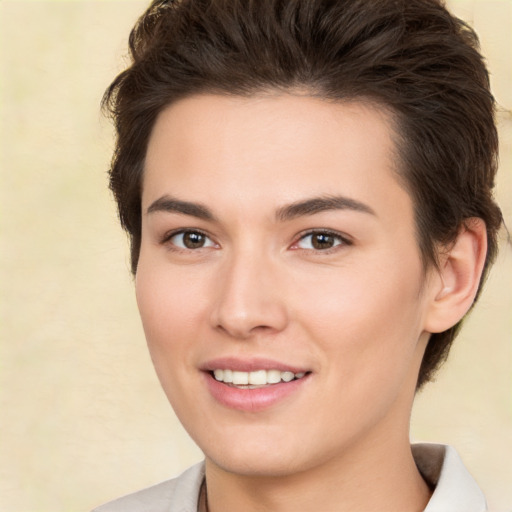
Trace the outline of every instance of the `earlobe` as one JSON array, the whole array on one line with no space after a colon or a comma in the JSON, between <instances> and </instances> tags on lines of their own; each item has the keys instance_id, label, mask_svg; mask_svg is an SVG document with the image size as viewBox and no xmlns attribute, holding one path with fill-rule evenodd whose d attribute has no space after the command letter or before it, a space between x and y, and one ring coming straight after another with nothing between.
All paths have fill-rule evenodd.
<instances>
[{"instance_id":1,"label":"earlobe","mask_svg":"<svg viewBox=\"0 0 512 512\"><path fill-rule=\"evenodd\" d=\"M431 333L442 332L450 328L463 318L473 304L479 285L485 261L487 250L486 226L482 219L476 218L470 218L461 228L456 240L446 253L442 255L436 278L432 280L431 297L425 324L425 330Z\"/></svg>"}]
</instances>

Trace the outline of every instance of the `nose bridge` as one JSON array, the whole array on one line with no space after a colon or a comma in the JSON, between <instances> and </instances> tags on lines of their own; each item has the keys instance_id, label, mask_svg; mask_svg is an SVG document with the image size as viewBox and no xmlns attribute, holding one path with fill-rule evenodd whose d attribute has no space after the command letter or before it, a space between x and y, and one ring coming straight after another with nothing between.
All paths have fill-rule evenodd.
<instances>
[{"instance_id":1,"label":"nose bridge","mask_svg":"<svg viewBox=\"0 0 512 512\"><path fill-rule=\"evenodd\" d=\"M212 321L215 327L228 333L234 337L244 339L259 331L277 332L283 329L287 322L286 308L277 283L278 272L276 262L267 254L261 251L246 249L233 250L229 257L224 261L222 270L217 277L217 292Z\"/></svg>"}]
</instances>

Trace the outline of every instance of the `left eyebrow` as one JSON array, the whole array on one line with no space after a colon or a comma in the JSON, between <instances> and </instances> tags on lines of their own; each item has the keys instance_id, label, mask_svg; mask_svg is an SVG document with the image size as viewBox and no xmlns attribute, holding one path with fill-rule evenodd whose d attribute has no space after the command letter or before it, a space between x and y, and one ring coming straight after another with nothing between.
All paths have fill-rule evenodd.
<instances>
[{"instance_id":1,"label":"left eyebrow","mask_svg":"<svg viewBox=\"0 0 512 512\"><path fill-rule=\"evenodd\" d=\"M317 197L292 203L281 208L276 213L276 219L283 222L294 219L301 216L307 216L330 210L349 210L368 214L376 216L375 211L369 206L357 200L343 196L328 196L324 197Z\"/></svg>"}]
</instances>

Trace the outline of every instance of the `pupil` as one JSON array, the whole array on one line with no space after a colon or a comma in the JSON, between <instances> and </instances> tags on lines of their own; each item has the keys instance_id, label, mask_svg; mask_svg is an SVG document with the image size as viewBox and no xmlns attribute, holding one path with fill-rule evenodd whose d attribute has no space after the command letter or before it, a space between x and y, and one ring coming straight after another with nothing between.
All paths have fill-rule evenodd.
<instances>
[{"instance_id":1,"label":"pupil","mask_svg":"<svg viewBox=\"0 0 512 512\"><path fill-rule=\"evenodd\" d=\"M194 232L188 232L187 234L186 232L183 238L184 244L187 248L191 249L198 248L202 247L204 245L205 239L204 235Z\"/></svg>"},{"instance_id":2,"label":"pupil","mask_svg":"<svg viewBox=\"0 0 512 512\"><path fill-rule=\"evenodd\" d=\"M334 242L334 238L330 235L322 234L317 234L315 235L314 235L312 240L312 244L315 249L327 249L332 247Z\"/></svg>"}]
</instances>

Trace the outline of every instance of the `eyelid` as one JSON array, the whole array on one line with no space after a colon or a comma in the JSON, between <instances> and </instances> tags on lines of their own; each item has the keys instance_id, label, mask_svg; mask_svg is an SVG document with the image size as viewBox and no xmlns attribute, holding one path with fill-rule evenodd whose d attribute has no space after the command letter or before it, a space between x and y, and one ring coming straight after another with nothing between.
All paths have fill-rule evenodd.
<instances>
[{"instance_id":1,"label":"eyelid","mask_svg":"<svg viewBox=\"0 0 512 512\"><path fill-rule=\"evenodd\" d=\"M190 249L178 246L174 244L170 243L171 239L176 236L181 234L190 233L195 233L200 234L207 238L214 246L218 246L218 245L210 234L204 230L196 228L177 228L164 233L160 240L160 244L165 245L172 245L173 250L196 251L200 249L207 248L211 247L211 245L205 247L201 247L196 249Z\"/></svg>"},{"instance_id":2,"label":"eyelid","mask_svg":"<svg viewBox=\"0 0 512 512\"><path fill-rule=\"evenodd\" d=\"M345 234L334 230L323 228L312 228L298 234L295 240L292 244L290 248L296 250L302 250L315 252L320 253L328 253L336 249L341 246L350 246L354 244L352 238ZM317 234L322 234L326 235L331 236L339 240L341 243L337 244L331 248L321 250L319 249L304 249L297 246L299 242L308 236L314 235Z\"/></svg>"}]
</instances>

